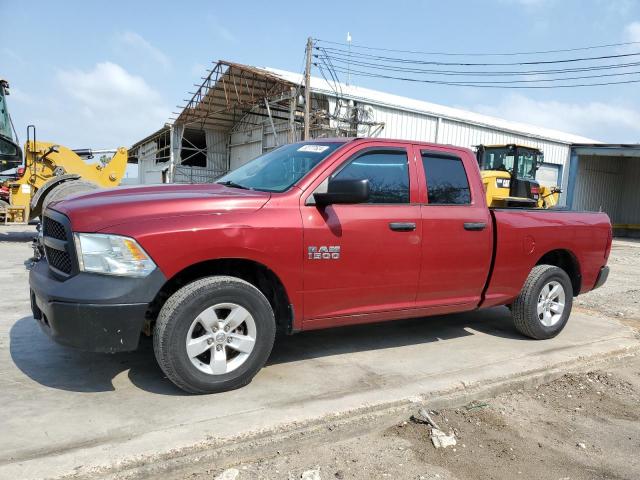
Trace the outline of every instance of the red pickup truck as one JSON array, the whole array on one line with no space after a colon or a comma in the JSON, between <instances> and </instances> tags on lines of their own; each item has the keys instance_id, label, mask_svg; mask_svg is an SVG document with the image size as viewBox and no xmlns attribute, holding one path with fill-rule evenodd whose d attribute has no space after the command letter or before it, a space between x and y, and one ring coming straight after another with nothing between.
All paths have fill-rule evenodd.
<instances>
[{"instance_id":1,"label":"red pickup truck","mask_svg":"<svg viewBox=\"0 0 640 480\"><path fill-rule=\"evenodd\" d=\"M573 297L602 285L608 277L607 261L613 237L607 214L559 210L487 209L480 173L473 152L463 148L416 142L357 138L308 141L280 147L227 174L214 184L141 186L89 193L53 204L44 213L41 242L46 256L30 270L32 312L44 330L60 343L92 351L109 352L136 350L141 334L152 335L156 360L169 379L187 392L202 393L228 390L246 385L268 360L276 334L364 323L468 311L500 305L510 306L516 330L537 340L556 336L568 321Z\"/></svg>"}]
</instances>

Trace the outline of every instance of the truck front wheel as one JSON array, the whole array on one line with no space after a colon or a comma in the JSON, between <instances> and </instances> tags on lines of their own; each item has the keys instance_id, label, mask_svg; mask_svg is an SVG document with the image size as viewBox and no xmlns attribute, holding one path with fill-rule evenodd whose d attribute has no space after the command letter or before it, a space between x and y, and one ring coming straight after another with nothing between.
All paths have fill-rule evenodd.
<instances>
[{"instance_id":1,"label":"truck front wheel","mask_svg":"<svg viewBox=\"0 0 640 480\"><path fill-rule=\"evenodd\" d=\"M566 272L560 268L550 265L537 265L531 271L520 294L512 305L512 316L516 329L524 335L536 339L549 339L559 334L566 324L572 308L573 291L571 282Z\"/></svg>"},{"instance_id":2,"label":"truck front wheel","mask_svg":"<svg viewBox=\"0 0 640 480\"><path fill-rule=\"evenodd\" d=\"M154 332L154 352L161 369L174 384L187 392L200 394L226 391L241 387L249 383L266 362L273 346L276 331L273 309L265 296L253 285L238 278L226 276L213 276L197 280L176 291L166 302L159 313Z\"/></svg>"}]
</instances>

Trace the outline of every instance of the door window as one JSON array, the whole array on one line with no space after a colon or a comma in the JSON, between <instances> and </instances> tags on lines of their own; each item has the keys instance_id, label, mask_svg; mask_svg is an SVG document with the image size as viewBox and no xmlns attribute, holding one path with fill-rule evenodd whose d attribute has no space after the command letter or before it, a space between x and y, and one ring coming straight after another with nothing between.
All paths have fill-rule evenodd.
<instances>
[{"instance_id":1,"label":"door window","mask_svg":"<svg viewBox=\"0 0 640 480\"><path fill-rule=\"evenodd\" d=\"M466 204L470 204L471 200L469 185L461 158L450 156L444 156L428 153L422 153L422 160L426 178L429 204L451 205Z\"/></svg>"},{"instance_id":2,"label":"door window","mask_svg":"<svg viewBox=\"0 0 640 480\"><path fill-rule=\"evenodd\" d=\"M370 197L368 203L383 204L409 203L409 182L408 159L406 150L372 150L363 152L332 176L336 179L354 179L358 180L365 179L369 180L370 186Z\"/></svg>"}]
</instances>

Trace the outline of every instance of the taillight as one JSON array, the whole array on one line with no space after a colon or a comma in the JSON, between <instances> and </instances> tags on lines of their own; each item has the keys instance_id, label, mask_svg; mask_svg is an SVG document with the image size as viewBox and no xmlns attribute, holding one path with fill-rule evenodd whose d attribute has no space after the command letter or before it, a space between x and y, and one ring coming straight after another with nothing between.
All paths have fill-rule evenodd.
<instances>
[{"instance_id":1,"label":"taillight","mask_svg":"<svg viewBox=\"0 0 640 480\"><path fill-rule=\"evenodd\" d=\"M21 177L22 177L25 171L25 167L22 166L17 168L17 175Z\"/></svg>"},{"instance_id":2,"label":"taillight","mask_svg":"<svg viewBox=\"0 0 640 480\"><path fill-rule=\"evenodd\" d=\"M539 194L539 187L537 186L531 186L531 193L535 195Z\"/></svg>"}]
</instances>

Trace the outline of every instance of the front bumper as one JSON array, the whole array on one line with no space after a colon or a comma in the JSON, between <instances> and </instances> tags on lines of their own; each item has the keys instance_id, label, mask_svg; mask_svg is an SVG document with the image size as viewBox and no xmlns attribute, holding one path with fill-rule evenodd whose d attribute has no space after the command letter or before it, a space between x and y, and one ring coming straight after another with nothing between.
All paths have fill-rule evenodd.
<instances>
[{"instance_id":1,"label":"front bumper","mask_svg":"<svg viewBox=\"0 0 640 480\"><path fill-rule=\"evenodd\" d=\"M601 286L607 281L609 274L609 266L605 266L601 268L597 278L594 286L593 289L599 288Z\"/></svg>"},{"instance_id":2,"label":"front bumper","mask_svg":"<svg viewBox=\"0 0 640 480\"><path fill-rule=\"evenodd\" d=\"M163 274L157 269L145 278L136 278L113 276L81 272L63 281L51 274L45 259L37 262L30 271L29 279L32 311L41 328L58 343L88 351L113 353L114 352L136 350L144 323L146 310L166 280Z\"/></svg>"}]
</instances>

